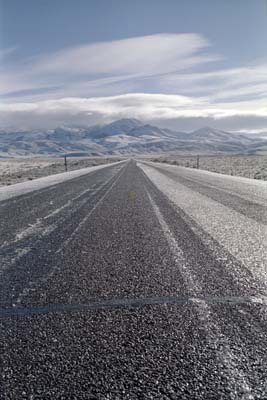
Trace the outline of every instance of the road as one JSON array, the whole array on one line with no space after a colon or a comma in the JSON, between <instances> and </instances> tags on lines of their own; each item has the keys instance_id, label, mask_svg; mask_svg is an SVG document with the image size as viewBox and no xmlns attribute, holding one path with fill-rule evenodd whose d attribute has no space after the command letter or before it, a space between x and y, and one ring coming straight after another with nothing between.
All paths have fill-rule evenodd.
<instances>
[{"instance_id":1,"label":"road","mask_svg":"<svg viewBox=\"0 0 267 400\"><path fill-rule=\"evenodd\" d=\"M184 168L130 160L105 167L68 180L16 195L16 190L11 191L12 196L0 202L0 249L1 255L0 276L0 331L1 399L252 399L267 399L266 277L267 263L267 183L247 179L232 177Z\"/></svg>"}]
</instances>

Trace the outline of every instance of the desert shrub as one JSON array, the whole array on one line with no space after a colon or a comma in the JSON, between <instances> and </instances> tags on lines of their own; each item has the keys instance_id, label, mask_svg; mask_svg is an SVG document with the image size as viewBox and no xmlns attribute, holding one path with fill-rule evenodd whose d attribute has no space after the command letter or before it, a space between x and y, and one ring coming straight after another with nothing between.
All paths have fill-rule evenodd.
<instances>
[{"instance_id":1,"label":"desert shrub","mask_svg":"<svg viewBox=\"0 0 267 400\"><path fill-rule=\"evenodd\" d=\"M262 179L262 175L261 171L257 171L254 175L254 179Z\"/></svg>"}]
</instances>

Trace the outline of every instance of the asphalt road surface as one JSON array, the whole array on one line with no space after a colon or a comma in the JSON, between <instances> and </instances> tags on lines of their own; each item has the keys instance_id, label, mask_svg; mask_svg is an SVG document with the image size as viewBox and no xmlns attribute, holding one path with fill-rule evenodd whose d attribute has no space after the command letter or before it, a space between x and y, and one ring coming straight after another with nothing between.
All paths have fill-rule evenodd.
<instances>
[{"instance_id":1,"label":"asphalt road surface","mask_svg":"<svg viewBox=\"0 0 267 400\"><path fill-rule=\"evenodd\" d=\"M267 183L247 179L231 177L173 166L129 161L109 166L69 180L12 197L0 202L0 339L1 399L248 399L267 399L267 384L266 288L267 282Z\"/></svg>"}]
</instances>

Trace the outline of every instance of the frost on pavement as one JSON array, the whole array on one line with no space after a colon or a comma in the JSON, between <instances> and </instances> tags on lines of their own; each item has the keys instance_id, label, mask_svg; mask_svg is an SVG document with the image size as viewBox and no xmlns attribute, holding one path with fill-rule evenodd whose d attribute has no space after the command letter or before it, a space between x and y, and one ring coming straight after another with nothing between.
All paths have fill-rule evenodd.
<instances>
[{"instance_id":1,"label":"frost on pavement","mask_svg":"<svg viewBox=\"0 0 267 400\"><path fill-rule=\"evenodd\" d=\"M165 167L160 171L154 168L152 164L138 164L155 185L177 206L181 209L209 234L222 245L252 273L254 277L258 279L267 286L267 228L266 224L258 222L253 219L246 216L225 205L206 196L168 177L164 173ZM265 206L267 203L267 197L266 192L267 184L264 182L255 182L251 180L237 177L232 181L236 187L236 195L239 190L238 186L243 187L239 197L243 197L243 191L247 190L247 196L251 193L252 200L256 204L254 195L257 187L257 192L258 202L261 203L265 198ZM178 176L184 172L178 167L171 167L172 171ZM224 177L222 174L217 181L217 186L223 186ZM189 173L201 178L202 171L191 171ZM233 177L226 177L225 180L228 181ZM215 179L217 174L212 175Z\"/></svg>"},{"instance_id":2,"label":"frost on pavement","mask_svg":"<svg viewBox=\"0 0 267 400\"><path fill-rule=\"evenodd\" d=\"M52 175L45 177L40 178L32 181L19 183L5 187L0 187L0 201L6 200L10 198L48 187L65 181L70 180L97 170L110 167L110 166L118 164L125 161L118 162L95 166L68 172Z\"/></svg>"}]
</instances>

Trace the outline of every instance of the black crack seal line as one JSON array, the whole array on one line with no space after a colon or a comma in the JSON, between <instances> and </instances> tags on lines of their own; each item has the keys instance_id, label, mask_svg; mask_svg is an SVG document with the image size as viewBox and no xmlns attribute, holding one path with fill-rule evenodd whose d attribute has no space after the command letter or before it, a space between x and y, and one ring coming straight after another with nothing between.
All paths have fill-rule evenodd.
<instances>
[{"instance_id":1,"label":"black crack seal line","mask_svg":"<svg viewBox=\"0 0 267 400\"><path fill-rule=\"evenodd\" d=\"M120 308L138 308L149 305L175 304L176 305L191 305L200 303L215 304L235 305L240 304L258 304L263 306L267 306L267 297L245 296L202 297L155 297L131 299L116 299L99 302L94 302L81 304L77 303L71 304L57 304L28 307L16 307L3 309L0 309L0 318L19 316L20 317L53 313L77 312L101 310L106 310Z\"/></svg>"}]
</instances>

